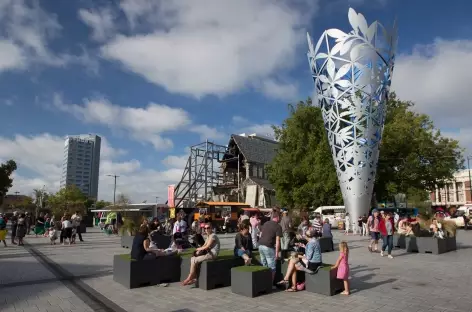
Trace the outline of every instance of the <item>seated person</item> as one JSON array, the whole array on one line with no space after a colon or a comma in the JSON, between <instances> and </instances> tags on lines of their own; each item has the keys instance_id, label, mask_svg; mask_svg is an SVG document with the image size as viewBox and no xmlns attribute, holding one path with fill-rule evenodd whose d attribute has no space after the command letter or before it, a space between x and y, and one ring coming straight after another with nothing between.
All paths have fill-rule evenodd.
<instances>
[{"instance_id":1,"label":"seated person","mask_svg":"<svg viewBox=\"0 0 472 312\"><path fill-rule=\"evenodd\" d=\"M246 265L251 265L252 250L253 248L251 236L250 237L249 232L250 224L243 223L238 224L239 230L235 237L235 242L234 253L235 257L242 257Z\"/></svg>"},{"instance_id":2,"label":"seated person","mask_svg":"<svg viewBox=\"0 0 472 312\"><path fill-rule=\"evenodd\" d=\"M149 234L148 225L142 224L133 240L131 252L131 258L135 260L143 260L154 259L157 257L152 253L152 249L150 249L150 241L148 236Z\"/></svg>"},{"instance_id":3,"label":"seated person","mask_svg":"<svg viewBox=\"0 0 472 312\"><path fill-rule=\"evenodd\" d=\"M297 271L304 271L310 274L316 273L321 266L322 262L321 248L318 239L320 234L309 229L306 233L307 238L309 238L308 244L306 246L306 251L305 255L301 255L296 253L292 253L290 260L288 265L287 272L283 280L278 283L280 285L287 285L291 282L292 286L286 290L293 293L297 291L296 285L297 281Z\"/></svg>"},{"instance_id":4,"label":"seated person","mask_svg":"<svg viewBox=\"0 0 472 312\"><path fill-rule=\"evenodd\" d=\"M400 220L398 224L398 234L403 235L406 233L407 229L407 225L409 224L407 219L405 218L404 218Z\"/></svg>"},{"instance_id":5,"label":"seated person","mask_svg":"<svg viewBox=\"0 0 472 312\"><path fill-rule=\"evenodd\" d=\"M182 282L182 286L190 285L196 283L197 266L198 266L203 262L207 260L214 260L218 255L220 248L220 243L219 239L216 234L213 233L212 224L206 223L204 229L206 231L207 237L205 243L202 247L196 249L194 256L190 259L190 271L188 277Z\"/></svg>"}]
</instances>

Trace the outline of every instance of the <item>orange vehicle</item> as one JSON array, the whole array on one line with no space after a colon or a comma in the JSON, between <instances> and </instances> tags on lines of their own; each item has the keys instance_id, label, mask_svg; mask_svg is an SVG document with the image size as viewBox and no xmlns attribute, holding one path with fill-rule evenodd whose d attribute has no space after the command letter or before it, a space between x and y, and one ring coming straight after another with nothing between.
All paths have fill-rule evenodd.
<instances>
[{"instance_id":1,"label":"orange vehicle","mask_svg":"<svg viewBox=\"0 0 472 312\"><path fill-rule=\"evenodd\" d=\"M232 202L199 202L196 206L196 210L194 216L194 220L198 220L202 215L206 218L210 218L215 225L219 226L223 225L225 215L230 215L230 224L233 229L237 223L238 218L238 214L241 209L250 207L250 205L244 203Z\"/></svg>"}]
</instances>

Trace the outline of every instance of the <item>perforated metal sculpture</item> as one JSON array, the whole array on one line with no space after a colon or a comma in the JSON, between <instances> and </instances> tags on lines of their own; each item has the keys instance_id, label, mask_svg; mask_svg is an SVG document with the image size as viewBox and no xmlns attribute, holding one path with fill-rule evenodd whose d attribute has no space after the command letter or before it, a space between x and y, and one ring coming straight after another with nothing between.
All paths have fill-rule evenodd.
<instances>
[{"instance_id":1,"label":"perforated metal sculpture","mask_svg":"<svg viewBox=\"0 0 472 312\"><path fill-rule=\"evenodd\" d=\"M394 64L394 53L397 41L396 26L389 33L379 22L374 22L369 26L361 13L357 14L353 9L349 9L348 17L353 30L348 33L336 29L325 30L315 47L307 33L309 48L308 57L317 93L317 100L322 110L324 122L345 205L354 223L360 215L368 212L370 208L383 129L386 113L386 107Z\"/></svg>"}]
</instances>

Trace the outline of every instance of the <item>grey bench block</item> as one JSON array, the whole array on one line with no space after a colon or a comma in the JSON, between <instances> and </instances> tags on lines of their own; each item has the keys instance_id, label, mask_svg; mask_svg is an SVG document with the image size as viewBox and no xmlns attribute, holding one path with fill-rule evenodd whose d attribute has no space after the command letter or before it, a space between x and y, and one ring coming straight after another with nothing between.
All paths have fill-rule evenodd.
<instances>
[{"instance_id":1,"label":"grey bench block","mask_svg":"<svg viewBox=\"0 0 472 312\"><path fill-rule=\"evenodd\" d=\"M233 267L245 265L242 258L226 258L220 259L216 258L218 259L205 261L200 265L199 275L197 281L197 287L205 290L209 290L221 287L226 287L231 285L231 270Z\"/></svg>"},{"instance_id":2,"label":"grey bench block","mask_svg":"<svg viewBox=\"0 0 472 312\"><path fill-rule=\"evenodd\" d=\"M344 287L342 280L337 279L337 269L331 269L327 263L324 267L320 268L316 274L305 274L305 287L306 291L321 294L328 296L332 296L339 292L343 291Z\"/></svg>"},{"instance_id":3,"label":"grey bench block","mask_svg":"<svg viewBox=\"0 0 472 312\"><path fill-rule=\"evenodd\" d=\"M334 246L332 237L321 237L319 240L320 245L321 249L321 252L329 252L334 251Z\"/></svg>"},{"instance_id":4,"label":"grey bench block","mask_svg":"<svg viewBox=\"0 0 472 312\"><path fill-rule=\"evenodd\" d=\"M113 263L113 280L129 289L166 283L177 282L180 280L180 270L181 258L175 255L159 257L155 259L137 261L129 259L129 255L115 255Z\"/></svg>"},{"instance_id":5,"label":"grey bench block","mask_svg":"<svg viewBox=\"0 0 472 312\"><path fill-rule=\"evenodd\" d=\"M396 247L402 249L406 249L406 237L405 235L395 234L393 237L393 243L394 247Z\"/></svg>"},{"instance_id":6,"label":"grey bench block","mask_svg":"<svg viewBox=\"0 0 472 312\"><path fill-rule=\"evenodd\" d=\"M418 252L417 237L413 236L406 236L405 239L405 248L407 252Z\"/></svg>"},{"instance_id":7,"label":"grey bench block","mask_svg":"<svg viewBox=\"0 0 472 312\"><path fill-rule=\"evenodd\" d=\"M417 237L418 252L423 253L441 254L444 253L455 250L457 249L456 242L456 237L449 237L442 239L430 237Z\"/></svg>"},{"instance_id":8,"label":"grey bench block","mask_svg":"<svg viewBox=\"0 0 472 312\"><path fill-rule=\"evenodd\" d=\"M123 235L121 237L121 246L124 248L132 248L132 246L133 240L135 236Z\"/></svg>"},{"instance_id":9,"label":"grey bench block","mask_svg":"<svg viewBox=\"0 0 472 312\"><path fill-rule=\"evenodd\" d=\"M240 267L236 267L231 269L231 289L233 293L252 298L264 294L269 294L272 290L272 271L268 268L257 266L255 271L245 271ZM255 267L250 267L249 270L254 268Z\"/></svg>"}]
</instances>

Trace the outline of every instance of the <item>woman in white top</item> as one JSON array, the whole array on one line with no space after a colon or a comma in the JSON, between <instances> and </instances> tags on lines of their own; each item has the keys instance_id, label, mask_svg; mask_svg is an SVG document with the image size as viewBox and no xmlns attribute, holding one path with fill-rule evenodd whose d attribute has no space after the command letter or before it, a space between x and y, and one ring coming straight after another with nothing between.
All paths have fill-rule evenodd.
<instances>
[{"instance_id":1,"label":"woman in white top","mask_svg":"<svg viewBox=\"0 0 472 312\"><path fill-rule=\"evenodd\" d=\"M72 238L72 233L73 225L71 221L70 222L70 217L67 215L65 215L62 222L62 232L61 234L63 237L65 239L67 238L69 241L69 245L71 244ZM63 241L63 245L65 245L65 240Z\"/></svg>"}]
</instances>

